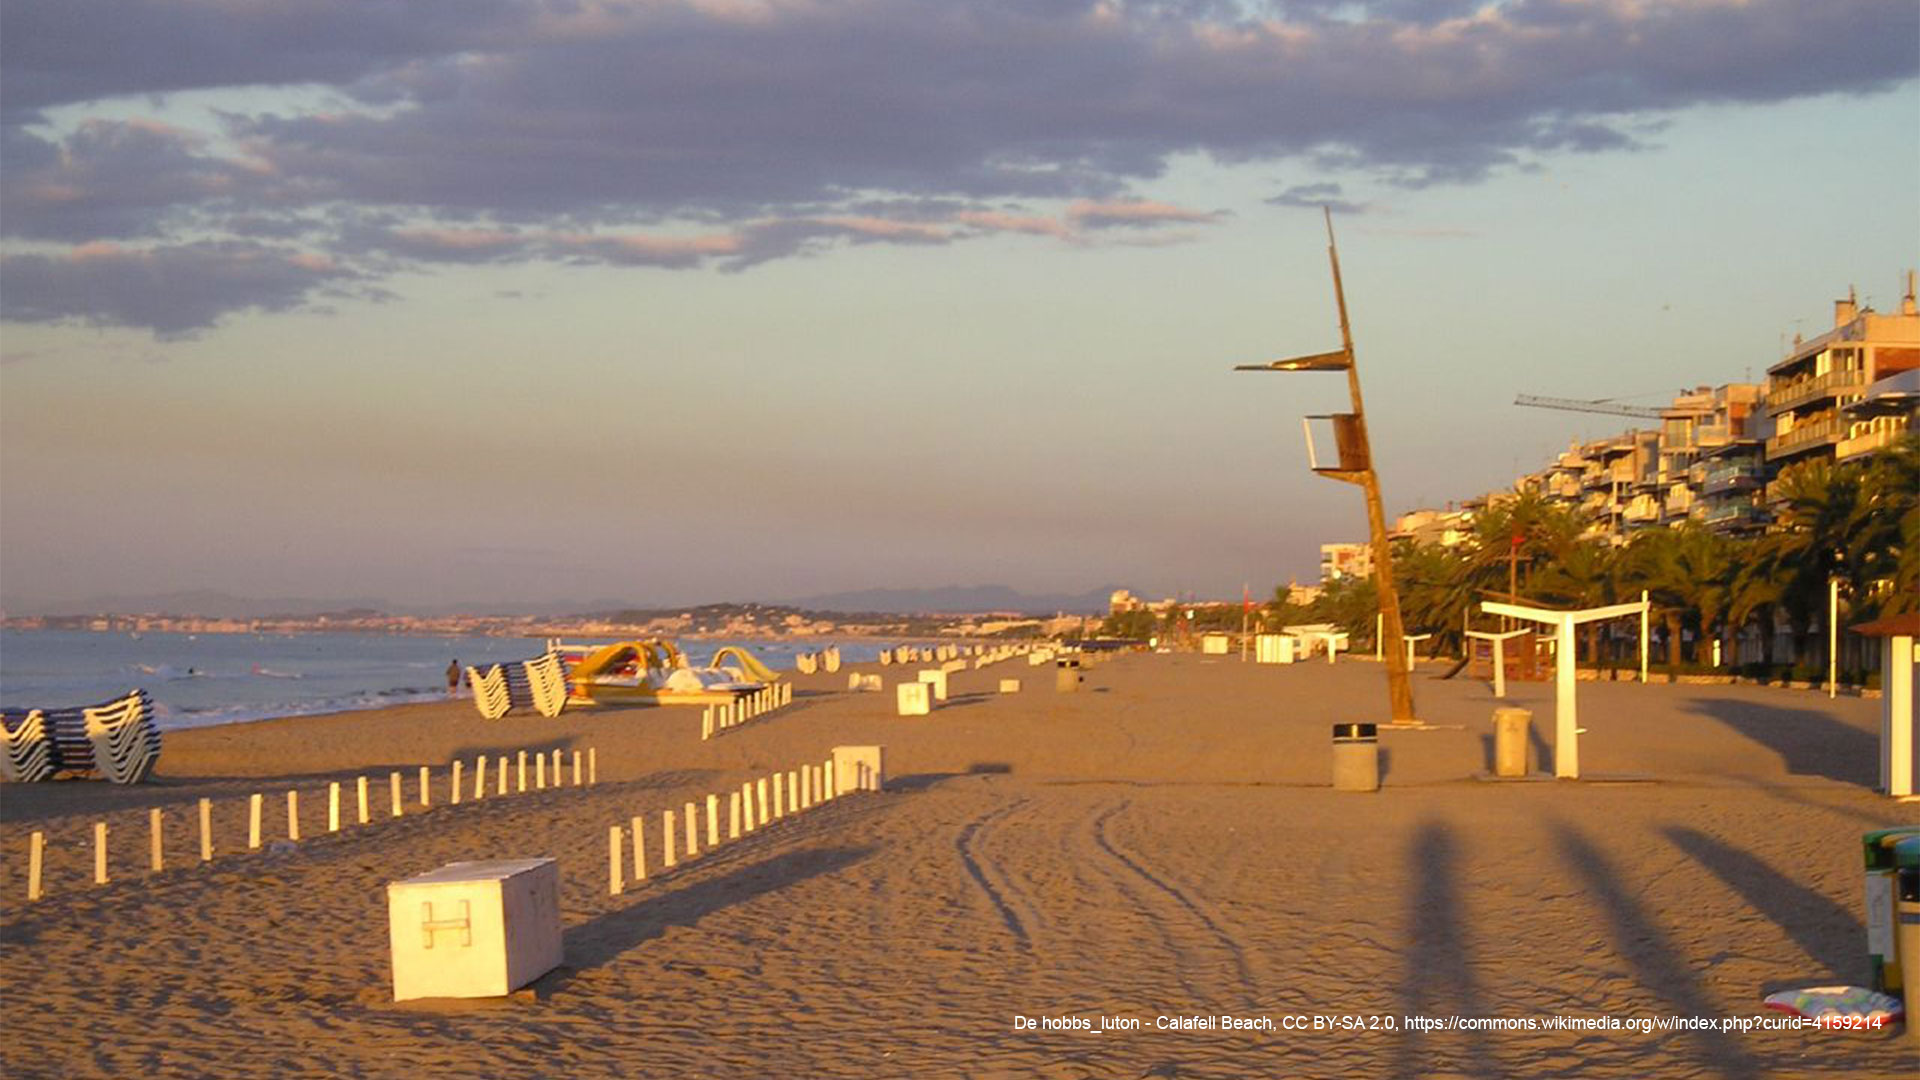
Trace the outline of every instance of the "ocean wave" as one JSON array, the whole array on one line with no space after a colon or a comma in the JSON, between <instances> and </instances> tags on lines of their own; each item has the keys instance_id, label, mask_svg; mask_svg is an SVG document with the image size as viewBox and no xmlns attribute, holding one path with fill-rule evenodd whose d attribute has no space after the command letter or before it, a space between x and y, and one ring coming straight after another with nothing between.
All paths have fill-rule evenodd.
<instances>
[{"instance_id":1,"label":"ocean wave","mask_svg":"<svg viewBox=\"0 0 1920 1080\"><path fill-rule=\"evenodd\" d=\"M246 703L200 708L179 708L157 703L155 713L156 724L163 730L178 730L287 717L331 714L447 700L444 689L419 688L355 693L297 702Z\"/></svg>"}]
</instances>

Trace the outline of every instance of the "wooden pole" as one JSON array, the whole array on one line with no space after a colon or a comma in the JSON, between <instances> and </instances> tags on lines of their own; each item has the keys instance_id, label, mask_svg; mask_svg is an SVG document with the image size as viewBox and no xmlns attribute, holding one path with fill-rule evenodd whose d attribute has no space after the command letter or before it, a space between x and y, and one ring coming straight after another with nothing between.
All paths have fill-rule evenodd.
<instances>
[{"instance_id":1,"label":"wooden pole","mask_svg":"<svg viewBox=\"0 0 1920 1080\"><path fill-rule=\"evenodd\" d=\"M647 872L643 838L643 824L641 816L631 817L632 849L634 868L633 876L636 883L646 880Z\"/></svg>"},{"instance_id":2,"label":"wooden pole","mask_svg":"<svg viewBox=\"0 0 1920 1080\"><path fill-rule=\"evenodd\" d=\"M163 816L160 808L151 808L149 814L150 836L150 871L156 873L164 871L163 828Z\"/></svg>"},{"instance_id":3,"label":"wooden pole","mask_svg":"<svg viewBox=\"0 0 1920 1080\"><path fill-rule=\"evenodd\" d=\"M28 901L38 901L42 895L45 837L43 832L35 831L30 834L29 848Z\"/></svg>"},{"instance_id":4,"label":"wooden pole","mask_svg":"<svg viewBox=\"0 0 1920 1080\"><path fill-rule=\"evenodd\" d=\"M107 849L108 827L106 823L100 822L94 825L95 884L105 884L109 882Z\"/></svg>"},{"instance_id":5,"label":"wooden pole","mask_svg":"<svg viewBox=\"0 0 1920 1080\"><path fill-rule=\"evenodd\" d=\"M250 850L256 850L261 846L262 836L263 798L262 794L257 793L250 795L249 806L249 833L248 846Z\"/></svg>"},{"instance_id":6,"label":"wooden pole","mask_svg":"<svg viewBox=\"0 0 1920 1080\"><path fill-rule=\"evenodd\" d=\"M618 896L623 892L622 872L624 855L622 829L617 825L609 827L609 895Z\"/></svg>"},{"instance_id":7,"label":"wooden pole","mask_svg":"<svg viewBox=\"0 0 1920 1080\"><path fill-rule=\"evenodd\" d=\"M201 858L203 862L211 861L214 853L211 820L211 800L203 797L199 801L199 825Z\"/></svg>"}]
</instances>

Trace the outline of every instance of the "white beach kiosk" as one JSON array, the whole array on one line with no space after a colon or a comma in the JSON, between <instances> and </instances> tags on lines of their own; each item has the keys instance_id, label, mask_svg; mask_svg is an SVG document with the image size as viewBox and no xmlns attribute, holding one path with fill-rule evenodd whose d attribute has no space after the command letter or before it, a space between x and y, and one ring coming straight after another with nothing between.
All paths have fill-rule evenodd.
<instances>
[{"instance_id":1,"label":"white beach kiosk","mask_svg":"<svg viewBox=\"0 0 1920 1080\"><path fill-rule=\"evenodd\" d=\"M1575 610L1557 610L1512 603L1482 601L1482 612L1546 624L1554 628L1556 699L1554 761L1556 778L1579 779L1578 734L1576 700L1577 661L1573 628L1580 624L1635 615L1641 618L1640 637L1641 681L1645 683L1648 652L1647 615L1651 607L1644 595L1638 602Z\"/></svg>"}]
</instances>

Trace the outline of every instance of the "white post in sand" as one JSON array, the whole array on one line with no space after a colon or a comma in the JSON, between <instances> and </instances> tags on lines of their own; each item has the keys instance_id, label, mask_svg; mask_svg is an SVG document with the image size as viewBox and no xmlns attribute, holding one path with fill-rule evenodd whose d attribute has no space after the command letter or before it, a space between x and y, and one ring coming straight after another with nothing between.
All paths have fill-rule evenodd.
<instances>
[{"instance_id":1,"label":"white post in sand","mask_svg":"<svg viewBox=\"0 0 1920 1080\"><path fill-rule=\"evenodd\" d=\"M757 827L754 809L753 781L743 782L741 793L742 815L742 825L744 833L752 833Z\"/></svg>"},{"instance_id":2,"label":"white post in sand","mask_svg":"<svg viewBox=\"0 0 1920 1080\"><path fill-rule=\"evenodd\" d=\"M562 787L562 773L563 751L557 748L552 751L551 774L554 788Z\"/></svg>"},{"instance_id":3,"label":"white post in sand","mask_svg":"<svg viewBox=\"0 0 1920 1080\"><path fill-rule=\"evenodd\" d=\"M633 878L636 883L645 881L647 874L643 835L643 819L639 816L631 817L632 849L634 868Z\"/></svg>"},{"instance_id":4,"label":"white post in sand","mask_svg":"<svg viewBox=\"0 0 1920 1080\"><path fill-rule=\"evenodd\" d=\"M1574 643L1574 627L1584 623L1639 614L1644 621L1649 605L1644 598L1641 602L1570 611L1551 610L1511 603L1484 601L1480 606L1484 612L1546 624L1554 628L1556 644L1556 737L1554 750L1555 774L1559 778L1577 779L1579 775L1577 710L1576 701L1577 664Z\"/></svg>"},{"instance_id":5,"label":"white post in sand","mask_svg":"<svg viewBox=\"0 0 1920 1080\"><path fill-rule=\"evenodd\" d=\"M797 814L800 808L799 804L798 777L797 771L789 771L787 775L788 801L788 812Z\"/></svg>"},{"instance_id":6,"label":"white post in sand","mask_svg":"<svg viewBox=\"0 0 1920 1080\"><path fill-rule=\"evenodd\" d=\"M107 844L108 826L103 821L94 825L95 884L108 884Z\"/></svg>"},{"instance_id":7,"label":"white post in sand","mask_svg":"<svg viewBox=\"0 0 1920 1080\"><path fill-rule=\"evenodd\" d=\"M450 791L450 805L459 805L462 799L463 781L463 761L456 759L451 766ZM362 784L364 789L364 778ZM365 824L364 817L362 823Z\"/></svg>"},{"instance_id":8,"label":"white post in sand","mask_svg":"<svg viewBox=\"0 0 1920 1080\"><path fill-rule=\"evenodd\" d=\"M290 790L286 793L287 813L287 832L289 840L297 842L300 838L297 790Z\"/></svg>"},{"instance_id":9,"label":"white post in sand","mask_svg":"<svg viewBox=\"0 0 1920 1080\"><path fill-rule=\"evenodd\" d=\"M474 780L473 799L477 801L484 798L486 786L486 768L487 758L485 754L476 755L474 770Z\"/></svg>"},{"instance_id":10,"label":"white post in sand","mask_svg":"<svg viewBox=\"0 0 1920 1080\"><path fill-rule=\"evenodd\" d=\"M675 854L675 816L673 810L662 811L662 868L672 868L678 864Z\"/></svg>"},{"instance_id":11,"label":"white post in sand","mask_svg":"<svg viewBox=\"0 0 1920 1080\"><path fill-rule=\"evenodd\" d=\"M709 705L703 710L702 719L701 736L703 742L711 739L713 731L713 708Z\"/></svg>"},{"instance_id":12,"label":"white post in sand","mask_svg":"<svg viewBox=\"0 0 1920 1080\"><path fill-rule=\"evenodd\" d=\"M1837 673L1839 630L1838 625L1840 580L1836 576L1829 581L1828 642L1828 668L1827 689L1830 700L1837 696Z\"/></svg>"},{"instance_id":13,"label":"white post in sand","mask_svg":"<svg viewBox=\"0 0 1920 1080\"><path fill-rule=\"evenodd\" d=\"M753 816L757 827L764 826L769 820L768 780L764 777L758 779L756 783L757 793L757 813Z\"/></svg>"},{"instance_id":14,"label":"white post in sand","mask_svg":"<svg viewBox=\"0 0 1920 1080\"><path fill-rule=\"evenodd\" d=\"M1384 661L1384 613L1376 613L1376 661Z\"/></svg>"},{"instance_id":15,"label":"white post in sand","mask_svg":"<svg viewBox=\"0 0 1920 1080\"><path fill-rule=\"evenodd\" d=\"M587 751L588 781L588 786L593 786L597 784L597 748L589 747Z\"/></svg>"},{"instance_id":16,"label":"white post in sand","mask_svg":"<svg viewBox=\"0 0 1920 1080\"><path fill-rule=\"evenodd\" d=\"M45 837L43 832L35 831L30 834L29 850L28 901L38 901L42 895L42 882L44 859Z\"/></svg>"},{"instance_id":17,"label":"white post in sand","mask_svg":"<svg viewBox=\"0 0 1920 1080\"><path fill-rule=\"evenodd\" d=\"M1641 600L1643 608L1640 614L1639 639L1640 667L1640 682L1643 686L1648 683L1650 629L1649 625L1650 611L1649 594L1648 590L1643 590Z\"/></svg>"},{"instance_id":18,"label":"white post in sand","mask_svg":"<svg viewBox=\"0 0 1920 1080\"><path fill-rule=\"evenodd\" d=\"M709 849L717 847L719 843L719 827L718 796L710 793L706 798L706 842Z\"/></svg>"},{"instance_id":19,"label":"white post in sand","mask_svg":"<svg viewBox=\"0 0 1920 1080\"><path fill-rule=\"evenodd\" d=\"M501 755L496 758L496 796L503 796L509 793L509 782L508 759L505 755Z\"/></svg>"},{"instance_id":20,"label":"white post in sand","mask_svg":"<svg viewBox=\"0 0 1920 1080\"><path fill-rule=\"evenodd\" d=\"M773 815L776 820L785 817L785 803L783 787L784 779L784 773L776 772L772 776Z\"/></svg>"},{"instance_id":21,"label":"white post in sand","mask_svg":"<svg viewBox=\"0 0 1920 1080\"><path fill-rule=\"evenodd\" d=\"M574 750L571 757L572 773L572 787L582 787L582 753L578 750Z\"/></svg>"},{"instance_id":22,"label":"white post in sand","mask_svg":"<svg viewBox=\"0 0 1920 1080\"><path fill-rule=\"evenodd\" d=\"M211 804L209 798L200 798L199 803L199 825L201 858L204 863L212 860L214 851L211 822Z\"/></svg>"},{"instance_id":23,"label":"white post in sand","mask_svg":"<svg viewBox=\"0 0 1920 1080\"><path fill-rule=\"evenodd\" d=\"M164 870L162 810L158 808L151 808L149 814L150 836L150 871L158 873Z\"/></svg>"},{"instance_id":24,"label":"white post in sand","mask_svg":"<svg viewBox=\"0 0 1920 1080\"><path fill-rule=\"evenodd\" d=\"M1486 640L1492 643L1492 658L1494 678L1494 693L1497 698L1504 698L1506 694L1504 674L1504 641L1532 633L1525 630L1517 630L1498 633L1466 630L1466 636L1473 639Z\"/></svg>"},{"instance_id":25,"label":"white post in sand","mask_svg":"<svg viewBox=\"0 0 1920 1080\"><path fill-rule=\"evenodd\" d=\"M370 821L369 791L367 778L363 775L357 778L357 809L358 825L368 825ZM458 786L457 781L459 765L456 761L455 768L456 784L455 788L454 801L458 803Z\"/></svg>"},{"instance_id":26,"label":"white post in sand","mask_svg":"<svg viewBox=\"0 0 1920 1080\"><path fill-rule=\"evenodd\" d=\"M699 855L697 809L695 802L689 801L684 806L685 849L686 857L690 859Z\"/></svg>"},{"instance_id":27,"label":"white post in sand","mask_svg":"<svg viewBox=\"0 0 1920 1080\"><path fill-rule=\"evenodd\" d=\"M250 796L249 805L249 836L248 845L249 849L258 849L262 843L263 795L256 793Z\"/></svg>"},{"instance_id":28,"label":"white post in sand","mask_svg":"<svg viewBox=\"0 0 1920 1080\"><path fill-rule=\"evenodd\" d=\"M624 854L622 829L617 824L609 827L609 895L618 896L623 892L622 870Z\"/></svg>"},{"instance_id":29,"label":"white post in sand","mask_svg":"<svg viewBox=\"0 0 1920 1080\"><path fill-rule=\"evenodd\" d=\"M740 791L736 790L730 793L729 800L729 817L728 840L736 840L740 838L742 830L741 814L742 810L742 800Z\"/></svg>"},{"instance_id":30,"label":"white post in sand","mask_svg":"<svg viewBox=\"0 0 1920 1080\"><path fill-rule=\"evenodd\" d=\"M329 783L328 823L328 831L331 833L339 831L340 819L340 784L336 781Z\"/></svg>"},{"instance_id":31,"label":"white post in sand","mask_svg":"<svg viewBox=\"0 0 1920 1080\"><path fill-rule=\"evenodd\" d=\"M518 780L517 793L524 793L527 789L527 755L525 750L517 751L517 774Z\"/></svg>"},{"instance_id":32,"label":"white post in sand","mask_svg":"<svg viewBox=\"0 0 1920 1080\"><path fill-rule=\"evenodd\" d=\"M830 758L824 762L822 769L823 783L825 798L830 800L838 797L838 791L835 779L834 761Z\"/></svg>"},{"instance_id":33,"label":"white post in sand","mask_svg":"<svg viewBox=\"0 0 1920 1080\"><path fill-rule=\"evenodd\" d=\"M403 806L402 781L401 774L397 771L392 771L389 777L391 817L399 817L403 815Z\"/></svg>"},{"instance_id":34,"label":"white post in sand","mask_svg":"<svg viewBox=\"0 0 1920 1080\"><path fill-rule=\"evenodd\" d=\"M423 807L429 807L431 803L430 793L431 789L430 774L430 766L421 765L418 770L419 804Z\"/></svg>"},{"instance_id":35,"label":"white post in sand","mask_svg":"<svg viewBox=\"0 0 1920 1080\"><path fill-rule=\"evenodd\" d=\"M546 786L546 754L535 754L535 790L544 790Z\"/></svg>"}]
</instances>

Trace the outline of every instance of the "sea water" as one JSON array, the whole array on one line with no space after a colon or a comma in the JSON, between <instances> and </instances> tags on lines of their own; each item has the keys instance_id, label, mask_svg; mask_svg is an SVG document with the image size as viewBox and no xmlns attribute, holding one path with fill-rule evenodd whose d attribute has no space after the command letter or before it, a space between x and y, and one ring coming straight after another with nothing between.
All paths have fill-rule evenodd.
<instances>
[{"instance_id":1,"label":"sea water","mask_svg":"<svg viewBox=\"0 0 1920 1080\"><path fill-rule=\"evenodd\" d=\"M144 687L152 697L160 727L174 729L284 716L334 712L446 699L446 668L456 657L463 667L534 658L546 650L544 639L319 633L303 634L209 634L60 631L0 631L0 706L9 709L62 707L100 703ZM796 653L840 645L845 662L877 659L879 642L808 640L684 640L679 643L690 663L705 664L720 647L738 644L773 669L792 669ZM568 639L582 643L609 639Z\"/></svg>"}]
</instances>

